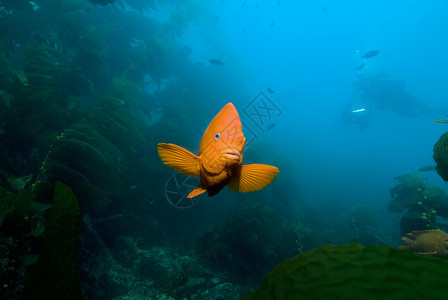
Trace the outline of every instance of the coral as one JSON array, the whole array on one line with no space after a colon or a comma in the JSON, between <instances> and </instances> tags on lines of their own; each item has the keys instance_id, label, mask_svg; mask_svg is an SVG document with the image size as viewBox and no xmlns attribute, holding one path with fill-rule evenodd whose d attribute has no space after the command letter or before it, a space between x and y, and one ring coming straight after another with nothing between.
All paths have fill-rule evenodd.
<instances>
[{"instance_id":1,"label":"coral","mask_svg":"<svg viewBox=\"0 0 448 300\"><path fill-rule=\"evenodd\" d=\"M327 245L317 249L306 252L292 259L283 261L270 272L256 290L243 298L244 300L259 299L376 299L382 298L393 299L445 299L448 292L446 281L448 274L448 261L438 258L430 258L418 255L410 251L380 246L359 246L355 242L347 245L339 246Z\"/></svg>"},{"instance_id":2,"label":"coral","mask_svg":"<svg viewBox=\"0 0 448 300\"><path fill-rule=\"evenodd\" d=\"M43 235L41 252L37 262L32 271L26 283L21 299L83 299L83 294L77 260L80 219L80 211L77 200L70 188L60 182L56 182L55 187L52 205L46 223Z\"/></svg>"},{"instance_id":3,"label":"coral","mask_svg":"<svg viewBox=\"0 0 448 300\"><path fill-rule=\"evenodd\" d=\"M437 173L441 176L444 181L448 181L448 132L441 136L438 142L434 145L433 154L433 158L436 163L436 167Z\"/></svg>"}]
</instances>

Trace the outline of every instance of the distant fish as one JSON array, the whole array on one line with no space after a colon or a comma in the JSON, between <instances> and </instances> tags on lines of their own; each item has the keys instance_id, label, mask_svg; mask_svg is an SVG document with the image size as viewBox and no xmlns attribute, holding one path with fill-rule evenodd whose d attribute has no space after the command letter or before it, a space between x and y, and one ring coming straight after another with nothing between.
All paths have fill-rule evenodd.
<instances>
[{"instance_id":1,"label":"distant fish","mask_svg":"<svg viewBox=\"0 0 448 300\"><path fill-rule=\"evenodd\" d=\"M271 28L273 28L274 24L275 25L274 21L272 21L270 27Z\"/></svg>"},{"instance_id":2,"label":"distant fish","mask_svg":"<svg viewBox=\"0 0 448 300\"><path fill-rule=\"evenodd\" d=\"M217 59L209 59L209 62L214 65L222 65L224 64L221 60Z\"/></svg>"},{"instance_id":3,"label":"distant fish","mask_svg":"<svg viewBox=\"0 0 448 300\"><path fill-rule=\"evenodd\" d=\"M363 64L359 65L359 66L355 68L355 70L359 70L363 69L364 65L365 64Z\"/></svg>"},{"instance_id":4,"label":"distant fish","mask_svg":"<svg viewBox=\"0 0 448 300\"><path fill-rule=\"evenodd\" d=\"M324 11L328 12L330 10L328 8L324 7L322 7L322 11Z\"/></svg>"},{"instance_id":5,"label":"distant fish","mask_svg":"<svg viewBox=\"0 0 448 300\"><path fill-rule=\"evenodd\" d=\"M243 8L247 5L247 3L245 0L241 6L241 10Z\"/></svg>"},{"instance_id":6,"label":"distant fish","mask_svg":"<svg viewBox=\"0 0 448 300\"><path fill-rule=\"evenodd\" d=\"M377 56L380 52L379 50L374 50L370 51L364 54L361 58L369 58Z\"/></svg>"},{"instance_id":7,"label":"distant fish","mask_svg":"<svg viewBox=\"0 0 448 300\"><path fill-rule=\"evenodd\" d=\"M276 126L276 123L273 123L271 124L265 129L270 130Z\"/></svg>"},{"instance_id":8,"label":"distant fish","mask_svg":"<svg viewBox=\"0 0 448 300\"><path fill-rule=\"evenodd\" d=\"M276 93L275 92L274 90L268 87L267 86L267 91L272 94Z\"/></svg>"},{"instance_id":9,"label":"distant fish","mask_svg":"<svg viewBox=\"0 0 448 300\"><path fill-rule=\"evenodd\" d=\"M425 172L429 171L433 171L436 170L436 167L432 165L427 165L429 166L424 166L418 169L418 171Z\"/></svg>"}]
</instances>

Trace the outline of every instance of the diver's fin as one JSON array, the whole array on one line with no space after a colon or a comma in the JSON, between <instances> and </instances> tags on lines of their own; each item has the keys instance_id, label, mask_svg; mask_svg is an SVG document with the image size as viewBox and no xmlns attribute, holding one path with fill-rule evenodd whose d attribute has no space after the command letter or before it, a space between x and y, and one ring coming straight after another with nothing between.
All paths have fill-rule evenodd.
<instances>
[{"instance_id":1,"label":"diver's fin","mask_svg":"<svg viewBox=\"0 0 448 300\"><path fill-rule=\"evenodd\" d=\"M273 166L261 164L251 164L249 165L242 165L239 175L234 178L229 184L228 189L232 191L245 192L250 192L259 190L264 188L270 184L276 177L279 172L278 168Z\"/></svg>"},{"instance_id":2,"label":"diver's fin","mask_svg":"<svg viewBox=\"0 0 448 300\"><path fill-rule=\"evenodd\" d=\"M198 186L198 187L194 189L194 190L190 192L188 196L185 197L187 198L193 198L203 193L207 190L201 186Z\"/></svg>"},{"instance_id":3,"label":"diver's fin","mask_svg":"<svg viewBox=\"0 0 448 300\"><path fill-rule=\"evenodd\" d=\"M181 147L174 144L164 143L159 143L157 147L159 156L164 164L187 176L195 177L199 175L199 157L195 155L187 150Z\"/></svg>"}]
</instances>

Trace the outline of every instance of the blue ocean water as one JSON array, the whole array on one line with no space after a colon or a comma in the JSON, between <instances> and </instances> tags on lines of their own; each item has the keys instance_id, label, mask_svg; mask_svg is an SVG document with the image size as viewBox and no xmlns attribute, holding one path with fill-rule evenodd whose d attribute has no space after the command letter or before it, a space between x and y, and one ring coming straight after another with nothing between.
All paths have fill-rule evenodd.
<instances>
[{"instance_id":1,"label":"blue ocean water","mask_svg":"<svg viewBox=\"0 0 448 300\"><path fill-rule=\"evenodd\" d=\"M447 1L332 1L250 0L242 1L165 0L40 0L23 2L0 0L0 216L3 263L0 273L5 283L1 291L5 298L17 299L40 252L39 245L56 181L69 185L79 202L82 222L78 263L84 295L88 299L127 299L132 296L159 299L237 299L258 285L266 274L280 261L328 243L343 244L356 240L359 244L398 247L401 236L413 230L447 229L448 203L446 183L434 169L433 147L448 129L448 125L434 120L448 120L448 74ZM243 164L266 164L278 167L281 172L267 188L251 193L236 193L225 188L212 198L205 194L190 200L184 197L199 184L199 178L189 178L164 165L157 152L157 143L174 143L197 155L202 135L212 118L230 101L238 111L246 141Z\"/></svg>"},{"instance_id":2,"label":"blue ocean water","mask_svg":"<svg viewBox=\"0 0 448 300\"><path fill-rule=\"evenodd\" d=\"M446 108L446 77L443 73L447 63L443 53L448 41L439 30L447 26L439 11L447 5L443 2L421 3L417 1L391 3L387 1L364 2L354 1L330 2L246 1L244 7L239 3L218 3L214 8L219 21L209 24L202 36L209 37L209 46L197 57L218 56L226 62L221 71L237 76L243 92L232 101L243 107L259 92L270 86L276 94L267 94L282 111L273 130L259 136L259 142L270 141L284 156L286 169L292 166L297 188L302 196L318 206L334 205L338 207L360 203L372 205L385 205L389 200L388 190L397 175L412 172L425 165L432 165L432 145L447 128L434 122L433 118L443 118ZM404 91L418 98L424 104L437 109L430 115L418 115L411 118L392 112L387 108L374 108L369 128L359 131L356 125L341 127L339 123L345 105L354 99L354 82L358 76L375 76L386 73L390 80L402 82ZM360 58L363 54L372 50L380 50L380 55L367 59ZM443 183L436 175L430 174L431 180L444 187ZM366 64L362 70L354 70L362 63ZM406 106L400 99L389 99ZM260 152L272 154L264 149Z\"/></svg>"}]
</instances>

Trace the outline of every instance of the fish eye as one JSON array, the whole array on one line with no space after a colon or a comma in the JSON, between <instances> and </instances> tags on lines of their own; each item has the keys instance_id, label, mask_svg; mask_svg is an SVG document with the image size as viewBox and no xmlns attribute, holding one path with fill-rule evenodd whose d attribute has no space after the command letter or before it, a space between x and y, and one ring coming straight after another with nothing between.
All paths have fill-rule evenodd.
<instances>
[{"instance_id":1,"label":"fish eye","mask_svg":"<svg viewBox=\"0 0 448 300\"><path fill-rule=\"evenodd\" d=\"M214 137L215 141L219 140L220 136L220 134L221 133L217 132Z\"/></svg>"}]
</instances>

